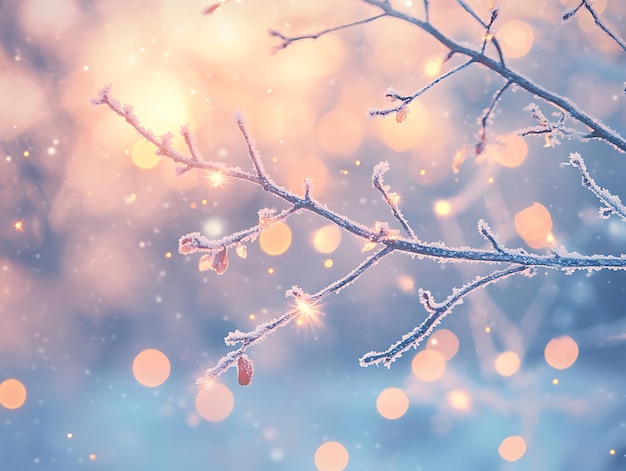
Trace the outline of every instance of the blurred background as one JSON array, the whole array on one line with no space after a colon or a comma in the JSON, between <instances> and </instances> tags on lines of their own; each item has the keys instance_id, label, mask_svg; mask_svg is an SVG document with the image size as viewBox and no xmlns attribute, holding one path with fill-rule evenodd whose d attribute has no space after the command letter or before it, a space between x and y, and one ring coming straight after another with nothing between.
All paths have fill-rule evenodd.
<instances>
[{"instance_id":1,"label":"blurred background","mask_svg":"<svg viewBox=\"0 0 626 471\"><path fill-rule=\"evenodd\" d=\"M94 469L423 470L614 470L626 468L624 272L564 273L540 270L535 278L510 278L471 295L447 319L425 347L408 353L390 368L359 368L358 358L370 350L384 350L426 316L417 299L417 288L429 289L438 301L489 268L470 264L442 264L393 254L319 307L318 322L287 326L250 351L256 374L250 387L239 387L234 369L226 372L207 396L198 395L194 380L228 351L222 340L233 329L248 330L291 309L284 291L294 285L313 293L352 270L363 258L363 242L309 213L297 215L247 248L247 259L234 256L225 274L198 271L198 257L177 254L179 236L196 230L215 238L255 225L261 208L285 208L282 202L245 183L227 180L217 187L201 171L176 178L173 163L155 158L153 149L108 108L89 105L101 87L112 83L112 97L133 105L141 122L159 135L190 124L204 158L252 169L232 115L241 111L274 180L300 194L304 177L312 177L314 198L364 224L394 220L370 181L373 165L385 159L391 166L385 180L401 197L401 208L421 239L456 246L489 247L475 227L482 217L506 245L540 252L557 245L584 254L625 252L626 226L616 218L601 221L594 196L581 187L579 171L563 164L573 150L581 153L597 183L625 197L625 157L604 143L567 140L554 148L542 138L520 138L515 131L536 124L524 107L535 101L548 118L556 109L517 89L505 92L488 129L488 147L478 158L473 154L480 116L503 80L475 65L442 82L412 104L406 121L367 118L367 109L390 106L384 96L388 87L409 95L462 60L441 64L447 51L417 28L386 18L276 50L281 41L268 35L268 28L296 36L375 15L379 11L359 1L231 1L204 15L209 2L162 0L2 0L0 8L0 469L9 471ZM625 55L583 12L564 24L562 12L578 2L563 0L501 1L496 30L509 65L544 86L567 97L614 129L626 130ZM454 0L432 0L431 21L448 36L479 45L484 31ZM626 6L621 0L597 0L594 7L623 38ZM422 1L391 2L398 8L422 19ZM483 19L488 19L488 0L467 1Z\"/></svg>"}]
</instances>

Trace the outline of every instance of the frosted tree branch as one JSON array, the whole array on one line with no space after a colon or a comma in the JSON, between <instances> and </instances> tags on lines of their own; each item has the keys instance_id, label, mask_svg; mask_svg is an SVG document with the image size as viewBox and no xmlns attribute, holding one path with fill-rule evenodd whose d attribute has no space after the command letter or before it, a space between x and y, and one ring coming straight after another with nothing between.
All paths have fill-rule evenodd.
<instances>
[{"instance_id":1,"label":"frosted tree branch","mask_svg":"<svg viewBox=\"0 0 626 471\"><path fill-rule=\"evenodd\" d=\"M400 209L400 197L385 184L383 176L390 169L387 162L379 162L372 171L372 185L381 194L395 221L406 235L383 221L376 221L373 225L357 222L317 201L311 196L311 179L304 180L304 197L275 183L263 165L263 160L241 116L236 115L236 124L246 144L252 171L229 166L223 162L203 160L194 135L186 125L179 130L189 152L183 154L172 147L172 134L156 136L139 122L131 106L122 104L112 98L110 86L105 86L91 103L105 106L124 119L140 135L155 147L157 155L168 158L177 164L178 175L190 171L205 172L216 177L240 180L253 184L287 204L286 209L259 208L257 223L248 228L217 239L211 239L197 232L184 235L179 239L179 252L184 255L200 254L199 270L214 270L218 275L227 271L229 250L243 258L247 255L245 243L252 243L259 235L273 225L306 211L314 213L364 241L363 252L374 251L349 272L311 295L295 285L285 295L296 301L283 314L247 332L236 330L226 335L225 344L235 349L225 355L196 382L202 387L232 367L238 368L240 385L249 385L254 371L252 360L247 356L248 349L299 317L312 315L318 303L331 294L337 293L354 282L382 259L395 252L422 259L426 258L440 262L467 262L495 265L501 267L452 291L443 302L436 302L429 291L419 290L419 300L428 315L419 325L382 352L369 352L360 359L361 366L380 365L389 366L406 351L419 345L448 314L475 290L516 274L532 275L537 268L550 268L570 274L578 270L626 270L626 255L584 255L561 248L548 253L532 253L520 248L509 248L502 243L484 220L478 221L478 230L488 244L487 248L456 247L440 242L421 241ZM435 85L472 64L481 64L504 79L504 84L497 89L479 120L480 128L476 154L482 153L486 142L487 127L494 110L504 93L514 84L559 109L556 122L549 121L535 103L526 108L539 125L522 131L522 135L545 134L547 144L554 145L563 135L573 135L582 139L596 138L606 141L622 152L626 152L626 142L622 136L588 115L569 100L545 89L506 66L501 49L491 30L499 14L497 9L491 9L489 21L483 21L477 13L462 0L457 0L458 5L473 17L485 30L481 48L477 51L447 37L430 23L428 0L423 0L425 21L398 11L387 0L361 0L382 10L380 15L327 29L315 34L290 37L275 31L269 33L282 40L281 49L299 40L312 39L346 28L360 25L387 16L409 23L423 30L449 49L448 59L457 53L468 59L411 95L402 95L392 90L387 91L387 98L401 103L388 109L370 111L370 116L382 116L396 112L396 120L402 123L412 101ZM626 209L619 197L599 186L591 176L581 156L574 152L568 162L582 173L582 183L605 205L599 213L603 218L615 213L626 221ZM565 127L566 114L590 128L588 134L581 134ZM488 43L494 44L498 56L495 60L486 53ZM570 17L584 5L595 16L590 4L583 0Z\"/></svg>"},{"instance_id":2,"label":"frosted tree branch","mask_svg":"<svg viewBox=\"0 0 626 471\"><path fill-rule=\"evenodd\" d=\"M290 207L278 213L265 207L259 211L259 223L251 228L217 239L210 239L196 232L181 236L179 243L179 253L187 255L199 252L209 252L200 261L200 270L205 266L221 275L228 266L227 251L235 246L238 253L243 241L252 241L262 232L278 221L282 221L303 210L311 211L364 240L373 247L383 245L376 253L368 257L348 274L310 296L295 287L288 291L288 295L296 298L298 307L271 321L261 324L249 333L231 332L224 341L230 346L241 345L223 357L197 381L202 386L236 364L252 374L252 364L245 354L248 349L275 331L308 312L314 304L330 294L339 292L385 256L397 252L433 259L441 262L460 261L510 265L506 269L481 277L453 292L442 304L435 303L428 291L420 291L420 298L429 315L423 323L383 353L368 353L361 360L362 365L381 364L388 365L408 349L419 344L452 309L474 290L513 274L527 272L532 268L541 267L564 270L568 273L578 270L626 269L626 256L595 255L589 256L561 251L546 255L529 253L522 249L509 249L500 244L485 221L479 221L479 230L492 246L490 250L462 247L451 247L441 243L429 243L420 241L399 209L396 197L383 182L383 174L390 168L385 161L375 166L372 176L373 186L382 194L396 219L407 233L408 237L401 237L399 231L390 229L387 223L377 222L372 228L331 210L312 199L307 191L304 198L274 183L263 167L261 158L240 116L235 119L246 143L256 175L220 162L208 162L201 160L193 139L185 137L190 155L183 155L171 147L171 134L158 139L138 122L130 106L121 104L110 97L110 87L104 87L92 103L106 106L123 118L141 135L155 146L159 155L167 157L189 169L220 171L225 177L243 180L257 185L267 192L289 203ZM580 156L570 161L580 169L589 188L611 209L623 217L624 208L619 199L597 186L590 177ZM184 136L191 136L184 126L180 132Z\"/></svg>"},{"instance_id":3,"label":"frosted tree branch","mask_svg":"<svg viewBox=\"0 0 626 471\"><path fill-rule=\"evenodd\" d=\"M563 15L563 20L567 20L576 15L579 10L584 6L587 11L589 12L597 26L609 36L613 40L626 52L626 43L609 29L603 22L593 7L591 1L587 0L583 0L575 7L567 11Z\"/></svg>"},{"instance_id":4,"label":"frosted tree branch","mask_svg":"<svg viewBox=\"0 0 626 471\"><path fill-rule=\"evenodd\" d=\"M604 220L614 214L618 215L623 221L626 221L626 208L623 204L618 196L614 195L606 189L599 186L591 176L582 157L577 153L570 153L569 164L579 169L582 175L582 185L593 193L605 206L600 208L600 218L601 216Z\"/></svg>"},{"instance_id":5,"label":"frosted tree branch","mask_svg":"<svg viewBox=\"0 0 626 471\"><path fill-rule=\"evenodd\" d=\"M389 368L393 362L409 349L415 348L426 338L430 335L437 325L458 305L462 303L465 296L477 289L518 273L531 274L532 269L524 265L515 266L502 270L495 271L489 275L480 277L458 289L454 289L453 293L441 303L435 302L430 292L420 289L419 294L420 301L428 314L427 318L417 327L405 335L398 341L382 352L369 352L359 359L361 366L383 365Z\"/></svg>"},{"instance_id":6,"label":"frosted tree branch","mask_svg":"<svg viewBox=\"0 0 626 471\"><path fill-rule=\"evenodd\" d=\"M361 0L382 10L383 14L367 19L371 21L386 16L411 24L422 30L449 50L447 58L457 54L468 57L468 61L451 71L453 73L458 72L470 64L481 64L504 79L526 91L532 96L537 96L567 113L573 118L588 127L590 131L582 137L586 139L599 139L605 141L621 152L626 152L626 139L619 133L585 112L569 99L547 89L509 67L504 63L500 49L497 45L498 55L497 61L485 53L484 48L474 49L450 38L428 21L424 21L396 9L386 0ZM395 98L401 101L399 105L386 109L369 109L370 116L383 116L393 113L397 113L404 109L408 103L425 91L431 88L433 84L429 84L417 92L411 95L403 95L395 92L391 92L391 98ZM463 9L469 13L487 30L489 23L484 22L465 2L457 0ZM310 36L301 36L289 37L282 34L278 36L289 44ZM337 27L315 34L315 38L331 32L341 27ZM342 26L347 28L361 24L356 21ZM436 83L451 75L449 72L436 79ZM490 17L495 20L493 12Z\"/></svg>"}]
</instances>

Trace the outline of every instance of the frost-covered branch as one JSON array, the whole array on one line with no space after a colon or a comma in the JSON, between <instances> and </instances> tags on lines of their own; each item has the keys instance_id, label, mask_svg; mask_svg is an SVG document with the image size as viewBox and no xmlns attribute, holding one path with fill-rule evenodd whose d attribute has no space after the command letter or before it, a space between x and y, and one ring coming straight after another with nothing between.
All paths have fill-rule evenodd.
<instances>
[{"instance_id":1,"label":"frost-covered branch","mask_svg":"<svg viewBox=\"0 0 626 471\"><path fill-rule=\"evenodd\" d=\"M582 0L577 6L572 9L566 11L563 15L563 20L568 20L577 14L578 11L584 6L587 11L589 12L597 26L609 36L613 40L626 52L626 43L609 29L600 18L595 10L592 5L593 2L586 0Z\"/></svg>"},{"instance_id":2,"label":"frost-covered branch","mask_svg":"<svg viewBox=\"0 0 626 471\"><path fill-rule=\"evenodd\" d=\"M591 191L605 206L600 208L599 212L601 218L606 219L612 214L616 214L624 221L626 221L626 208L617 195L614 195L606 189L599 186L591 176L582 157L579 153L570 153L569 164L579 169L582 175L582 182L583 186Z\"/></svg>"},{"instance_id":3,"label":"frost-covered branch","mask_svg":"<svg viewBox=\"0 0 626 471\"><path fill-rule=\"evenodd\" d=\"M181 236L179 243L179 252L184 255L205 252L198 262L200 270L213 270L220 275L228 268L228 251L233 248L244 259L246 252L244 242L253 242L260 233L273 225L305 210L315 213L365 241L364 251L379 247L378 251L365 259L349 273L311 295L296 287L288 290L287 295L295 298L297 307L247 333L234 331L225 338L226 345L239 347L223 357L197 381L201 386L236 365L241 384L250 384L253 372L253 362L245 355L249 348L298 317L309 314L317 302L331 294L336 293L356 280L367 270L391 253L397 252L443 262L475 262L507 265L506 269L495 271L456 290L442 303L435 303L427 291L420 291L420 299L429 314L422 324L383 353L369 353L360 360L363 365L382 363L388 365L408 349L422 341L445 316L469 294L476 289L515 273L528 273L531 268L542 267L563 270L569 273L577 270L626 269L626 256L596 255L587 256L561 250L548 254L530 253L522 249L510 249L501 244L485 222L480 220L478 229L491 245L490 249L449 246L440 242L432 243L420 241L399 209L399 197L383 183L383 174L390 168L385 161L375 165L372 176L372 185L382 194L394 217L409 236L403 237L386 222L376 222L372 227L355 221L320 204L311 197L309 181L304 198L276 184L264 168L261 156L254 144L241 117L237 116L236 121L248 148L248 154L255 173L248 173L236 167L229 167L221 162L209 162L202 160L190 131L184 126L181 131L190 153L186 156L173 149L170 134L159 138L142 126L128 105L122 105L110 96L110 87L104 87L92 103L106 106L123 118L142 136L155 146L157 154L171 159L187 170L219 172L222 177L242 180L256 185L288 203L289 207L279 212L266 208L259 209L259 223L247 229L218 239L210 239L196 232ZM624 217L624 208L619 199L596 185L589 175L580 156L570 161L580 169L587 186L614 212Z\"/></svg>"},{"instance_id":4,"label":"frost-covered branch","mask_svg":"<svg viewBox=\"0 0 626 471\"><path fill-rule=\"evenodd\" d=\"M486 54L486 48L475 49L468 46L447 36L428 20L422 20L394 8L388 0L361 0L382 10L383 14L367 19L371 21L383 17L395 18L401 21L411 24L422 30L448 49L446 60L457 54L469 58L461 66L457 66L434 81L436 83L447 77L460 71L471 64L481 64L507 81L555 106L589 128L589 132L580 136L585 139L599 139L605 141L621 152L626 153L626 139L618 132L610 128L581 109L569 99L547 89L509 67L504 62L501 50L497 42L497 35L491 33L491 25L497 15L497 10L491 10L490 22L484 22L463 0L457 0L460 6L477 20L485 30L481 44L489 37L497 51L499 57L495 59ZM432 87L432 82L413 94L405 95L394 92L387 92L386 96L400 100L400 104L393 107L381 109L374 109L369 111L371 116L383 116L394 113L401 113L395 117L405 115L407 106L412 100ZM280 34L274 34L283 39L284 47L308 36L300 36L290 37ZM342 27L336 27L316 34L315 37L334 31ZM360 21L343 25L344 28L359 25Z\"/></svg>"},{"instance_id":5,"label":"frost-covered branch","mask_svg":"<svg viewBox=\"0 0 626 471\"><path fill-rule=\"evenodd\" d=\"M486 276L480 277L458 289L454 289L452 294L441 303L435 302L430 292L420 289L418 295L421 303L428 314L427 318L417 327L405 335L398 341L382 352L371 351L359 359L361 366L379 365L381 364L389 368L393 362L409 349L415 348L430 335L437 325L458 305L463 303L463 299L473 291L504 278L520 273L524 273L529 277L532 273L532 269L523 265L496 271Z\"/></svg>"}]
</instances>

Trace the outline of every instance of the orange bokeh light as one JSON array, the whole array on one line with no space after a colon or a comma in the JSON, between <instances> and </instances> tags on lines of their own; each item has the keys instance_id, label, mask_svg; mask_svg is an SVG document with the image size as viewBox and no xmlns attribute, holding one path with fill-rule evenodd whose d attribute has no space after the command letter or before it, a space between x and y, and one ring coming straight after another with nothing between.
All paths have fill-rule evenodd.
<instances>
[{"instance_id":1,"label":"orange bokeh light","mask_svg":"<svg viewBox=\"0 0 626 471\"><path fill-rule=\"evenodd\" d=\"M457 354L459 347L459 339L453 332L447 329L438 329L430 336L426 346L427 349L433 350L441 354L446 361L450 360L452 358Z\"/></svg>"},{"instance_id":2,"label":"orange bokeh light","mask_svg":"<svg viewBox=\"0 0 626 471\"><path fill-rule=\"evenodd\" d=\"M522 437L518 436L509 436L502 441L498 449L498 452L503 459L510 462L514 462L518 460L525 454L526 450L526 442Z\"/></svg>"},{"instance_id":3,"label":"orange bokeh light","mask_svg":"<svg viewBox=\"0 0 626 471\"><path fill-rule=\"evenodd\" d=\"M25 386L17 379L10 378L3 381L0 385L0 405L1 405L8 409L16 409L21 407L24 403L26 399L27 393Z\"/></svg>"},{"instance_id":4,"label":"orange bokeh light","mask_svg":"<svg viewBox=\"0 0 626 471\"><path fill-rule=\"evenodd\" d=\"M511 351L507 351L500 354L496 359L494 363L494 367L498 374L506 377L511 376L517 372L520 366L520 358L516 353Z\"/></svg>"},{"instance_id":5,"label":"orange bokeh light","mask_svg":"<svg viewBox=\"0 0 626 471\"><path fill-rule=\"evenodd\" d=\"M510 58L520 58L526 55L532 47L534 40L534 33L532 27L526 22L519 20L512 20L501 25L498 30L496 36L500 43L504 56Z\"/></svg>"},{"instance_id":6,"label":"orange bokeh light","mask_svg":"<svg viewBox=\"0 0 626 471\"><path fill-rule=\"evenodd\" d=\"M514 221L516 231L521 238L532 248L539 248L551 246L554 242L554 238L551 232L553 226L553 222L549 210L542 204L534 202L532 206L526 208L515 214Z\"/></svg>"},{"instance_id":7,"label":"orange bokeh light","mask_svg":"<svg viewBox=\"0 0 626 471\"><path fill-rule=\"evenodd\" d=\"M259 243L262 250L269 255L273 255L276 256L285 253L290 246L292 241L292 233L290 227L285 223L281 221L275 223L268 229L259 235Z\"/></svg>"},{"instance_id":8,"label":"orange bokeh light","mask_svg":"<svg viewBox=\"0 0 626 471\"><path fill-rule=\"evenodd\" d=\"M546 346L544 352L544 356L547 363L555 369L565 369L571 367L578 357L579 349L577 344L570 336L560 336L550 340Z\"/></svg>"},{"instance_id":9,"label":"orange bokeh light","mask_svg":"<svg viewBox=\"0 0 626 471\"><path fill-rule=\"evenodd\" d=\"M456 389L449 392L446 396L446 398L450 406L455 409L461 411L466 411L470 409L472 401L470 395L465 391L461 389Z\"/></svg>"},{"instance_id":10,"label":"orange bokeh light","mask_svg":"<svg viewBox=\"0 0 626 471\"><path fill-rule=\"evenodd\" d=\"M225 420L230 414L234 407L234 397L229 388L221 383L213 382L206 385L197 392L195 403L198 414L204 419L211 422L219 422Z\"/></svg>"},{"instance_id":11,"label":"orange bokeh light","mask_svg":"<svg viewBox=\"0 0 626 471\"><path fill-rule=\"evenodd\" d=\"M341 230L335 225L330 224L324 226L316 231L313 237L313 244L316 250L321 253L326 254L334 252L338 247L341 242L342 236Z\"/></svg>"},{"instance_id":12,"label":"orange bokeh light","mask_svg":"<svg viewBox=\"0 0 626 471\"><path fill-rule=\"evenodd\" d=\"M393 387L383 390L379 395L376 402L376 407L381 416L390 420L395 420L403 416L409 408L409 399L405 392L401 389Z\"/></svg>"},{"instance_id":13,"label":"orange bokeh light","mask_svg":"<svg viewBox=\"0 0 626 471\"><path fill-rule=\"evenodd\" d=\"M170 362L167 356L159 350L155 349L145 349L136 356L133 362L132 367L133 375L138 382L144 386L149 387L157 387L166 381L170 373Z\"/></svg>"},{"instance_id":14,"label":"orange bokeh light","mask_svg":"<svg viewBox=\"0 0 626 471\"><path fill-rule=\"evenodd\" d=\"M345 469L349 461L349 454L346 448L341 443L334 441L328 441L319 446L315 453L314 457L315 465L319 471L341 471Z\"/></svg>"},{"instance_id":15,"label":"orange bokeh light","mask_svg":"<svg viewBox=\"0 0 626 471\"><path fill-rule=\"evenodd\" d=\"M421 380L427 382L435 381L441 377L445 371L446 362L444 356L440 353L432 349L426 349L417 353L413 359L411 367L413 375Z\"/></svg>"}]
</instances>

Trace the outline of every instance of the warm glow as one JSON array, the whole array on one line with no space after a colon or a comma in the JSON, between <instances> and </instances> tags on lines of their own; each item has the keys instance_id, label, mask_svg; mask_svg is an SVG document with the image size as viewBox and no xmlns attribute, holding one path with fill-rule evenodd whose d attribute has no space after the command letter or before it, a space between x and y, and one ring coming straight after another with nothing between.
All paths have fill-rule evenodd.
<instances>
[{"instance_id":1,"label":"warm glow","mask_svg":"<svg viewBox=\"0 0 626 471\"><path fill-rule=\"evenodd\" d=\"M525 454L526 450L526 442L522 437L518 436L509 436L502 441L498 449L498 452L503 459L510 462L514 462L518 460Z\"/></svg>"},{"instance_id":2,"label":"warm glow","mask_svg":"<svg viewBox=\"0 0 626 471\"><path fill-rule=\"evenodd\" d=\"M334 263L332 259L328 259L324 260L324 264L323 262L325 268L333 268L331 267L335 264Z\"/></svg>"},{"instance_id":3,"label":"warm glow","mask_svg":"<svg viewBox=\"0 0 626 471\"><path fill-rule=\"evenodd\" d=\"M324 192L328 179L328 170L323 160L311 155L298 156L287 168L287 188L291 191L301 195L304 195L304 182L307 177L312 180L312 191L313 195L318 196Z\"/></svg>"},{"instance_id":4,"label":"warm glow","mask_svg":"<svg viewBox=\"0 0 626 471\"><path fill-rule=\"evenodd\" d=\"M349 454L346 448L341 443L334 441L328 441L317 448L314 457L315 465L319 471L342 471L347 467L349 460Z\"/></svg>"},{"instance_id":5,"label":"warm glow","mask_svg":"<svg viewBox=\"0 0 626 471\"><path fill-rule=\"evenodd\" d=\"M213 172L209 172L207 177L210 185L214 188L219 187L223 185L225 180L225 176L222 172L216 171L211 171Z\"/></svg>"},{"instance_id":6,"label":"warm glow","mask_svg":"<svg viewBox=\"0 0 626 471\"><path fill-rule=\"evenodd\" d=\"M170 371L170 362L167 356L159 350L153 349L146 349L139 353L135 358L132 365L133 375L138 382L144 386L149 387L156 387L162 384L169 377Z\"/></svg>"},{"instance_id":7,"label":"warm glow","mask_svg":"<svg viewBox=\"0 0 626 471\"><path fill-rule=\"evenodd\" d=\"M441 217L448 216L451 212L451 206L449 202L444 200L440 200L435 203L434 207L435 213L439 216L443 216Z\"/></svg>"},{"instance_id":8,"label":"warm glow","mask_svg":"<svg viewBox=\"0 0 626 471\"><path fill-rule=\"evenodd\" d=\"M319 120L317 124L317 135L318 141L321 147L326 154L334 156L353 156L362 142L364 132L361 126L362 120L360 116L355 116L348 111L341 109L334 109L323 115Z\"/></svg>"},{"instance_id":9,"label":"warm glow","mask_svg":"<svg viewBox=\"0 0 626 471\"><path fill-rule=\"evenodd\" d=\"M521 238L532 248L550 247L550 240L553 240L553 236L551 236L551 232L553 225L552 219L550 213L546 207L539 203L535 202L532 206L526 208L515 214L514 221L516 231Z\"/></svg>"},{"instance_id":10,"label":"warm glow","mask_svg":"<svg viewBox=\"0 0 626 471\"><path fill-rule=\"evenodd\" d=\"M467 392L461 389L456 389L449 392L446 396L449 405L454 409L461 411L468 411L471 407L471 398Z\"/></svg>"},{"instance_id":11,"label":"warm glow","mask_svg":"<svg viewBox=\"0 0 626 471\"><path fill-rule=\"evenodd\" d=\"M287 224L281 221L279 221L271 225L268 229L261 233L259 240L259 244L262 250L269 255L273 255L276 256L285 253L290 246L292 241L292 234L291 230Z\"/></svg>"},{"instance_id":12,"label":"warm glow","mask_svg":"<svg viewBox=\"0 0 626 471\"><path fill-rule=\"evenodd\" d=\"M0 405L8 409L16 409L22 406L25 402L27 394L26 388L19 380L10 378L12 379L7 379L0 383Z\"/></svg>"},{"instance_id":13,"label":"warm glow","mask_svg":"<svg viewBox=\"0 0 626 471\"><path fill-rule=\"evenodd\" d=\"M326 254L331 253L337 249L341 242L342 236L341 230L335 224L329 224L317 230L313 237L313 245L318 252Z\"/></svg>"},{"instance_id":14,"label":"warm glow","mask_svg":"<svg viewBox=\"0 0 626 471\"><path fill-rule=\"evenodd\" d=\"M446 361L447 361L454 357L458 351L459 347L459 339L453 332L447 329L438 329L430 336L426 346L427 349L433 350L441 354Z\"/></svg>"},{"instance_id":15,"label":"warm glow","mask_svg":"<svg viewBox=\"0 0 626 471\"><path fill-rule=\"evenodd\" d=\"M400 289L405 292L413 292L415 287L414 286L414 281L410 276L406 275L399 275L397 278L397 284Z\"/></svg>"},{"instance_id":16,"label":"warm glow","mask_svg":"<svg viewBox=\"0 0 626 471\"><path fill-rule=\"evenodd\" d=\"M90 461L95 461L97 457L96 454L92 453L89 456Z\"/></svg>"},{"instance_id":17,"label":"warm glow","mask_svg":"<svg viewBox=\"0 0 626 471\"><path fill-rule=\"evenodd\" d=\"M198 414L204 419L211 422L218 422L222 421L228 417L234 408L234 397L229 388L221 383L215 382L209 382L197 392L195 403Z\"/></svg>"},{"instance_id":18,"label":"warm glow","mask_svg":"<svg viewBox=\"0 0 626 471\"><path fill-rule=\"evenodd\" d=\"M544 350L544 357L549 365L556 369L565 369L571 367L578 357L579 349L577 344L570 336L562 336L553 338L549 341Z\"/></svg>"},{"instance_id":19,"label":"warm glow","mask_svg":"<svg viewBox=\"0 0 626 471\"><path fill-rule=\"evenodd\" d=\"M0 102L2 106L0 110L0 134L3 140L8 141L26 131L42 117L46 114L43 93L37 82L25 73L17 72L6 72L6 65L3 65L4 70L0 74Z\"/></svg>"},{"instance_id":20,"label":"warm glow","mask_svg":"<svg viewBox=\"0 0 626 471\"><path fill-rule=\"evenodd\" d=\"M409 112L404 121L400 124L389 117L375 120L375 130L378 137L383 143L396 152L403 152L419 146L428 137L429 125L429 113L425 106L418 101L413 101L409 108Z\"/></svg>"},{"instance_id":21,"label":"warm glow","mask_svg":"<svg viewBox=\"0 0 626 471\"><path fill-rule=\"evenodd\" d=\"M23 232L24 230L24 224L22 220L18 221L17 220L14 224L14 228L16 231Z\"/></svg>"},{"instance_id":22,"label":"warm glow","mask_svg":"<svg viewBox=\"0 0 626 471\"><path fill-rule=\"evenodd\" d=\"M446 362L444 356L440 353L432 349L426 349L417 353L413 359L411 367L413 375L423 381L428 382L435 381L441 377L445 370Z\"/></svg>"},{"instance_id":23,"label":"warm glow","mask_svg":"<svg viewBox=\"0 0 626 471\"><path fill-rule=\"evenodd\" d=\"M440 73L442 65L442 61L441 58L435 58L437 59L430 60L425 64L424 69L425 74L430 77L434 77L438 75Z\"/></svg>"},{"instance_id":24,"label":"warm glow","mask_svg":"<svg viewBox=\"0 0 626 471\"><path fill-rule=\"evenodd\" d=\"M403 416L409 408L409 400L407 395L402 389L396 388L386 388L379 395L376 402L376 407L381 416L390 420L395 420Z\"/></svg>"},{"instance_id":25,"label":"warm glow","mask_svg":"<svg viewBox=\"0 0 626 471\"><path fill-rule=\"evenodd\" d=\"M156 149L151 143L143 139L139 139L133 146L131 152L131 158L133 162L138 168L145 169L149 169L155 167L158 163L160 159L155 153Z\"/></svg>"},{"instance_id":26,"label":"warm glow","mask_svg":"<svg viewBox=\"0 0 626 471\"><path fill-rule=\"evenodd\" d=\"M296 301L296 306L299 312L299 315L295 323L299 326L305 326L318 325L320 322L320 312L315 303L308 302L302 299L298 298Z\"/></svg>"},{"instance_id":27,"label":"warm glow","mask_svg":"<svg viewBox=\"0 0 626 471\"><path fill-rule=\"evenodd\" d=\"M511 168L517 167L524 162L528 154L528 146L524 138L514 133L498 137L493 144L488 144L485 151L488 156L496 161L504 167Z\"/></svg>"},{"instance_id":28,"label":"warm glow","mask_svg":"<svg viewBox=\"0 0 626 471\"><path fill-rule=\"evenodd\" d=\"M497 32L496 36L500 43L504 56L510 58L520 58L526 55L530 50L534 41L534 35L532 27L526 22L519 20L512 20L501 25Z\"/></svg>"},{"instance_id":29,"label":"warm glow","mask_svg":"<svg viewBox=\"0 0 626 471\"><path fill-rule=\"evenodd\" d=\"M519 356L515 352L510 351L499 354L494 363L494 367L498 374L506 377L511 376L517 372L520 366L520 360Z\"/></svg>"}]
</instances>

